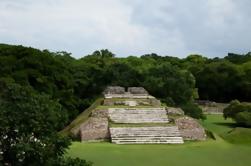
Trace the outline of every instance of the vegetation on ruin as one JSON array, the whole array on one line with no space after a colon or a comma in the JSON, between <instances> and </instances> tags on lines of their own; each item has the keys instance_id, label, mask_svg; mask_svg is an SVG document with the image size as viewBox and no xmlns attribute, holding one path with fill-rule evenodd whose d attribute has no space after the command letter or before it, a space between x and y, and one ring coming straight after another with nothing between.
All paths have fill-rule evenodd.
<instances>
[{"instance_id":1,"label":"vegetation on ruin","mask_svg":"<svg viewBox=\"0 0 251 166\"><path fill-rule=\"evenodd\" d=\"M95 109L100 106L100 105L103 100L103 98L99 98L95 101L94 101L92 105L86 109L81 113L67 126L62 130L59 132L60 134L65 136L70 135L71 135L70 131L75 128L79 127L80 125L81 124L85 122L90 116L92 112Z\"/></svg>"}]
</instances>

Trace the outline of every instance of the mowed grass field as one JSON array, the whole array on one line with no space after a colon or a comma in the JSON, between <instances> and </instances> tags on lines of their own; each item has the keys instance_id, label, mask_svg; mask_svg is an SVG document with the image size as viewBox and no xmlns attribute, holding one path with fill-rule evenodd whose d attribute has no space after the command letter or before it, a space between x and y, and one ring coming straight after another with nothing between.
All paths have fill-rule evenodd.
<instances>
[{"instance_id":1,"label":"mowed grass field","mask_svg":"<svg viewBox=\"0 0 251 166\"><path fill-rule=\"evenodd\" d=\"M95 166L203 166L247 166L251 165L251 134L250 136L251 130L242 128L232 132L233 122L230 120L225 121L221 115L208 115L208 118L202 123L206 128L215 133L216 140L209 140L202 142L187 142L182 145L119 145L108 143L84 143L74 142L68 152L67 156L82 158L93 162Z\"/></svg>"}]
</instances>

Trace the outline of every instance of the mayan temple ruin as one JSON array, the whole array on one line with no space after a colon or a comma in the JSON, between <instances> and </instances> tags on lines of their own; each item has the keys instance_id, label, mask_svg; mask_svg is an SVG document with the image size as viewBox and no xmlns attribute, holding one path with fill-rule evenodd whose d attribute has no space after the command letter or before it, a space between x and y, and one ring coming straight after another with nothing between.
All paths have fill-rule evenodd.
<instances>
[{"instance_id":1,"label":"mayan temple ruin","mask_svg":"<svg viewBox=\"0 0 251 166\"><path fill-rule=\"evenodd\" d=\"M179 108L167 107L163 106L159 100L152 96L142 87L131 87L127 88L116 86L109 86L103 93L104 97L100 105L91 111L89 118L78 127L73 128L71 132L76 135L80 135L81 141L100 141L104 140L119 144L180 144L184 143L184 140L205 140L206 135L204 130L197 121L192 118L185 116L183 111Z\"/></svg>"},{"instance_id":2,"label":"mayan temple ruin","mask_svg":"<svg viewBox=\"0 0 251 166\"><path fill-rule=\"evenodd\" d=\"M108 108L108 116L110 121L114 123L116 127L110 126L109 129L111 137L111 142L118 144L124 144L131 143L129 144L137 143L135 144L156 143L174 143L178 144L183 143L183 139L177 127L178 126L167 126L169 121L168 118L167 113L164 107L161 107L160 102L152 96L151 97L144 88L140 87L129 87L127 92L123 87L108 87L104 94L106 103L113 102L115 103L109 103L116 105L116 102L120 102L120 104L128 106L124 108ZM133 106L138 106L138 108L129 108ZM122 125L126 123L128 125Z\"/></svg>"}]
</instances>

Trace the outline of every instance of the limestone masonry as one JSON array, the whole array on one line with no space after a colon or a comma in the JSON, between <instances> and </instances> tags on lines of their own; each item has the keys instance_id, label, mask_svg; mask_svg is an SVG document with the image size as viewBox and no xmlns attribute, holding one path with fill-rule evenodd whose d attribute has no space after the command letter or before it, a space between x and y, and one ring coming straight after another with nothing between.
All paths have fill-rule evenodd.
<instances>
[{"instance_id":1,"label":"limestone masonry","mask_svg":"<svg viewBox=\"0 0 251 166\"><path fill-rule=\"evenodd\" d=\"M103 92L104 96L103 106L98 107L93 110L88 120L83 123L78 129L80 135L81 141L92 141L109 140L113 143L120 144L180 144L184 143L184 140L206 140L206 135L204 130L198 122L192 118L184 116L184 112L179 108L165 107L161 106L161 102L151 95L142 87L131 87L127 88L116 86L110 86Z\"/></svg>"}]
</instances>

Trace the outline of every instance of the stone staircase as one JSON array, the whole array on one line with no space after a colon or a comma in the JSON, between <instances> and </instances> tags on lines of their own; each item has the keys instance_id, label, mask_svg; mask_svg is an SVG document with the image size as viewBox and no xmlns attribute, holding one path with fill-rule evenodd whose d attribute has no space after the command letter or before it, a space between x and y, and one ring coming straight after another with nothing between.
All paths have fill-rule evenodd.
<instances>
[{"instance_id":1,"label":"stone staircase","mask_svg":"<svg viewBox=\"0 0 251 166\"><path fill-rule=\"evenodd\" d=\"M180 144L184 143L183 138L182 138L178 129L177 126L170 126L166 127L118 127L110 128L111 139L112 143L121 144Z\"/></svg>"},{"instance_id":2,"label":"stone staircase","mask_svg":"<svg viewBox=\"0 0 251 166\"><path fill-rule=\"evenodd\" d=\"M165 108L160 107L158 108L109 108L108 113L109 118L113 123L118 124L119 127L109 127L111 138L112 143L121 144L180 144L184 143L183 139L179 131L178 127L174 125L172 126L164 126L169 122ZM129 124L133 127L126 127L122 124ZM153 128L152 124L155 124ZM120 127L121 124L124 127ZM141 127L136 126L140 125Z\"/></svg>"},{"instance_id":3,"label":"stone staircase","mask_svg":"<svg viewBox=\"0 0 251 166\"><path fill-rule=\"evenodd\" d=\"M108 114L111 121L115 123L168 123L169 121L168 122L167 114L165 108L111 108L108 110Z\"/></svg>"}]
</instances>

